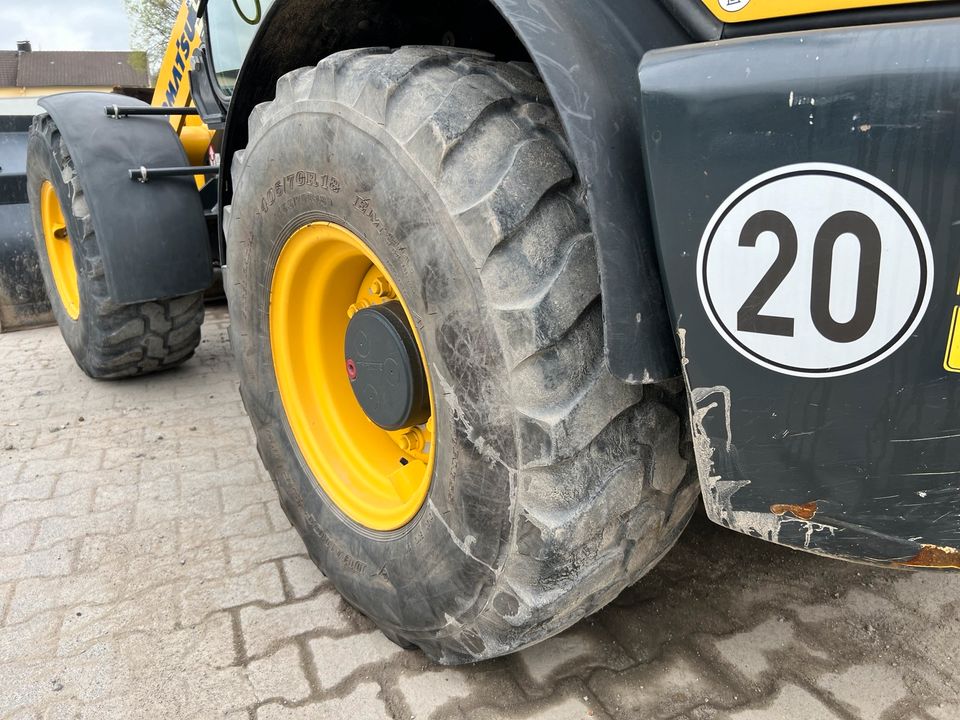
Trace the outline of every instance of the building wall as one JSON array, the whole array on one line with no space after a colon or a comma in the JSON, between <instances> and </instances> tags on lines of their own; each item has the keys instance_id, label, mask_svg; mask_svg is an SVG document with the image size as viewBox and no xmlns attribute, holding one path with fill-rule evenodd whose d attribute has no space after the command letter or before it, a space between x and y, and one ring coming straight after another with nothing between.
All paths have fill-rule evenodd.
<instances>
[{"instance_id":1,"label":"building wall","mask_svg":"<svg viewBox=\"0 0 960 720\"><path fill-rule=\"evenodd\" d=\"M35 98L39 98L59 93L80 91L109 92L113 89L110 85L101 87L93 86L84 87L58 86L53 87L0 87L0 98L22 98L26 97Z\"/></svg>"},{"instance_id":2,"label":"building wall","mask_svg":"<svg viewBox=\"0 0 960 720\"><path fill-rule=\"evenodd\" d=\"M5 116L26 115L34 115L41 111L37 103L40 98L26 97L6 97L0 96L0 118Z\"/></svg>"}]
</instances>

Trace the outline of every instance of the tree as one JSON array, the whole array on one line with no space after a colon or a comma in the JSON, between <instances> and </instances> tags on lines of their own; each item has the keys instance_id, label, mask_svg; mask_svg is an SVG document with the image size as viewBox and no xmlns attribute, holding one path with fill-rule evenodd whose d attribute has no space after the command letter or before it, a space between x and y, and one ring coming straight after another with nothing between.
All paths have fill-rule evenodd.
<instances>
[{"instance_id":1,"label":"tree","mask_svg":"<svg viewBox=\"0 0 960 720\"><path fill-rule=\"evenodd\" d=\"M155 76L158 71L169 41L171 31L181 6L181 0L124 0L130 24L131 47L144 50L147 54L151 76Z\"/></svg>"}]
</instances>

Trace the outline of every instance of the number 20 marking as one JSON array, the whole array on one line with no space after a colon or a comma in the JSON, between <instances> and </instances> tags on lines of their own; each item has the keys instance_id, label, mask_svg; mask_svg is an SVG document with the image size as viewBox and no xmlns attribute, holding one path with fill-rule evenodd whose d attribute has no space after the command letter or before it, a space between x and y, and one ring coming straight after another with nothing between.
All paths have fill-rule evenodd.
<instances>
[{"instance_id":1,"label":"number 20 marking","mask_svg":"<svg viewBox=\"0 0 960 720\"><path fill-rule=\"evenodd\" d=\"M810 312L814 326L823 337L836 343L849 343L860 339L869 331L876 317L882 241L878 226L865 214L855 211L843 211L833 215L821 226L815 239L812 264ZM737 312L737 327L738 331L788 337L794 337L794 318L761 314L760 312L793 269L798 253L798 236L795 226L787 216L778 211L766 210L752 215L744 225L739 238L739 247L755 247L761 234L769 231L777 237L779 245L778 256ZM838 322L831 313L830 306L835 246L840 237L847 234L853 235L860 246L855 309L851 318L845 322Z\"/></svg>"}]
</instances>

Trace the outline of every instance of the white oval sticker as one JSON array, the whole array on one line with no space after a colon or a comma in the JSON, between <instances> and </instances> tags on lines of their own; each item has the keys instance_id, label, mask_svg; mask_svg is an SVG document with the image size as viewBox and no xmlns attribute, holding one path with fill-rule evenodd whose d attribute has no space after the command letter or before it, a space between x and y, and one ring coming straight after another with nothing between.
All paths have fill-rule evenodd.
<instances>
[{"instance_id":1,"label":"white oval sticker","mask_svg":"<svg viewBox=\"0 0 960 720\"><path fill-rule=\"evenodd\" d=\"M719 0L719 2L721 9L727 12L734 13L739 11L746 7L751 0Z\"/></svg>"},{"instance_id":2,"label":"white oval sticker","mask_svg":"<svg viewBox=\"0 0 960 720\"><path fill-rule=\"evenodd\" d=\"M737 190L716 211L703 236L698 253L698 282L701 299L714 326L733 348L760 365L785 374L810 377L831 377L857 372L886 358L906 341L918 325L929 303L933 281L933 260L929 239L916 213L896 191L873 176L849 167L822 162L786 166L755 178Z\"/></svg>"}]
</instances>

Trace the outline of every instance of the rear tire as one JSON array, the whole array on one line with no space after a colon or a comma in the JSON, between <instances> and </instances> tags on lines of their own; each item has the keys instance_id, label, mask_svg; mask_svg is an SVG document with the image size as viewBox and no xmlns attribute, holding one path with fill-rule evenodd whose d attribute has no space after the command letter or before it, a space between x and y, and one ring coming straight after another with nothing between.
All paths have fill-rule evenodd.
<instances>
[{"instance_id":1,"label":"rear tire","mask_svg":"<svg viewBox=\"0 0 960 720\"><path fill-rule=\"evenodd\" d=\"M96 188L85 187L72 162L69 151L51 116L43 114L35 118L29 139L27 162L28 186L40 267L55 318L67 345L81 369L92 378L118 378L139 375L172 368L191 357L199 343L204 310L202 293L142 303L120 305L110 299L95 227L85 197L86 193L96 192ZM56 284L45 240L40 205L41 188L46 181L52 184L64 219L72 251L79 297L79 315L72 317Z\"/></svg>"},{"instance_id":2,"label":"rear tire","mask_svg":"<svg viewBox=\"0 0 960 720\"><path fill-rule=\"evenodd\" d=\"M495 62L486 55L446 48L345 51L279 79L275 101L258 106L249 119L249 146L233 158L234 195L226 226L229 259L226 283L243 400L254 425L261 457L279 489L280 501L319 566L350 603L374 620L393 641L417 646L440 663L461 663L503 655L553 635L599 609L648 571L673 544L692 513L699 491L690 456L685 394L681 382L628 387L605 368L598 272L584 192L547 91L529 66ZM371 532L344 517L317 485L290 432L271 360L269 287L277 258L296 229L317 221L338 223L362 237L393 277L416 320L436 396L436 459L428 500L414 520L392 533Z\"/></svg>"}]
</instances>

